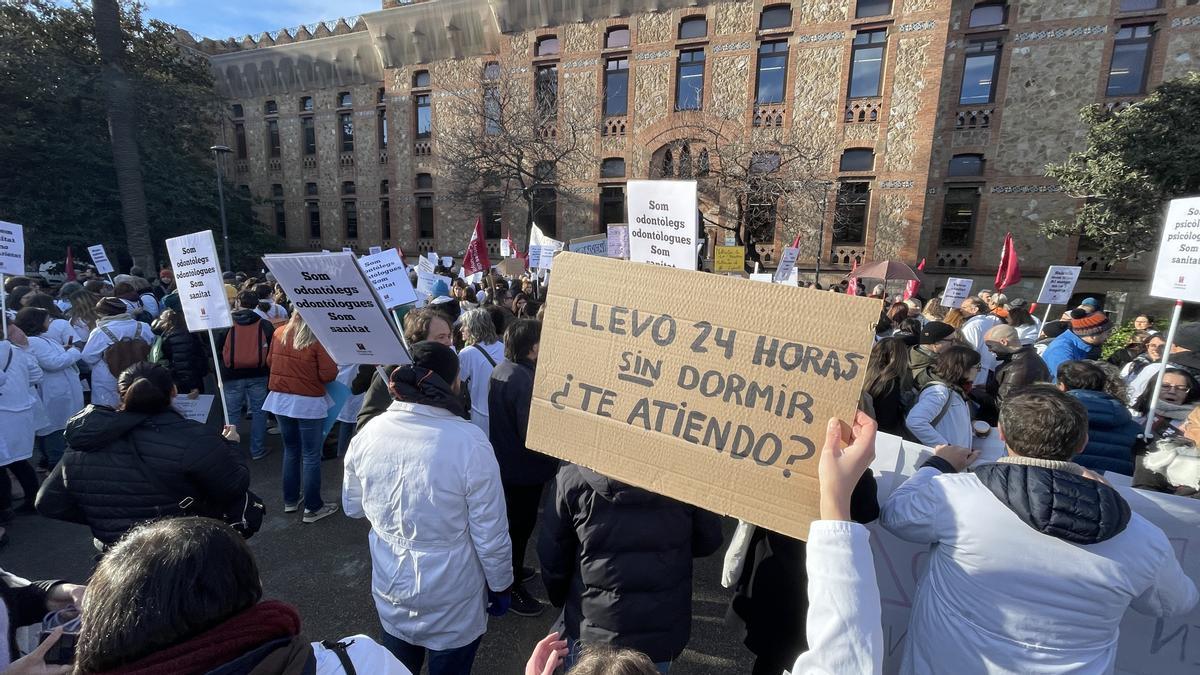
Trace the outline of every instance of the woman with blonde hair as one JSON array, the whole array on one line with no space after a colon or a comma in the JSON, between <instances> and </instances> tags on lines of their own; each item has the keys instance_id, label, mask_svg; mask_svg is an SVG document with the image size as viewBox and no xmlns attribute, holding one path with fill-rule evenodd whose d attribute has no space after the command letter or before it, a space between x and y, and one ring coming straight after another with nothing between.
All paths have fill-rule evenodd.
<instances>
[{"instance_id":1,"label":"woman with blonde hair","mask_svg":"<svg viewBox=\"0 0 1200 675\"><path fill-rule=\"evenodd\" d=\"M267 360L270 371L268 386L269 392L262 409L276 416L283 442L283 485L284 513L293 513L299 510L302 500L304 508L303 523L314 523L338 511L337 500L326 503L321 496L321 460L324 422L332 403L324 386L336 378L339 369L299 313L295 311L286 325L274 332Z\"/></svg>"},{"instance_id":2,"label":"woman with blonde hair","mask_svg":"<svg viewBox=\"0 0 1200 675\"><path fill-rule=\"evenodd\" d=\"M98 295L87 290L80 290L69 296L70 306L66 313L72 327L78 336L80 342L86 342L91 332L95 328L99 318L95 308L100 299Z\"/></svg>"},{"instance_id":3,"label":"woman with blonde hair","mask_svg":"<svg viewBox=\"0 0 1200 675\"><path fill-rule=\"evenodd\" d=\"M957 330L961 329L967 318L960 309L954 308L947 311L942 321L943 322L952 326Z\"/></svg>"}]
</instances>

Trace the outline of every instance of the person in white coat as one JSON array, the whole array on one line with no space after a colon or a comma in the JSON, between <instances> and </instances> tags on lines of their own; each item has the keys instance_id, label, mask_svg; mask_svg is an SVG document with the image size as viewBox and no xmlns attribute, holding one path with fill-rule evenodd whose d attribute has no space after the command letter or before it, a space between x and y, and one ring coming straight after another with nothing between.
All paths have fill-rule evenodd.
<instances>
[{"instance_id":1,"label":"person in white coat","mask_svg":"<svg viewBox=\"0 0 1200 675\"><path fill-rule=\"evenodd\" d=\"M996 357L986 346L985 334L992 328L1005 322L1001 318L990 313L989 305L977 296L965 299L960 310L968 319L959 330L962 342L975 350L980 356L980 370L973 381L975 385L986 385L988 374L996 369L999 363Z\"/></svg>"},{"instance_id":2,"label":"person in white coat","mask_svg":"<svg viewBox=\"0 0 1200 675\"><path fill-rule=\"evenodd\" d=\"M969 448L972 443L972 429L971 412L964 393L964 387L969 386L980 369L980 356L973 349L955 344L938 353L931 371L934 379L921 390L918 400L906 416L905 422L908 429L919 442L930 447L949 445Z\"/></svg>"},{"instance_id":3,"label":"person in white coat","mask_svg":"<svg viewBox=\"0 0 1200 675\"><path fill-rule=\"evenodd\" d=\"M997 462L977 466L969 473L959 473L976 455L961 448L942 447L884 503L880 523L895 536L911 542L933 545L927 571L917 586L901 673L1111 673L1114 669L1119 625L1128 608L1157 618L1181 615L1197 603L1197 587L1184 573L1164 532L1132 510L1120 492L1090 471L1071 461L1087 443L1087 411L1079 400L1048 385L1034 385L1007 399L999 419L1008 454Z\"/></svg>"},{"instance_id":4,"label":"person in white coat","mask_svg":"<svg viewBox=\"0 0 1200 675\"><path fill-rule=\"evenodd\" d=\"M460 363L462 381L469 391L471 404L470 421L482 430L487 436L490 432L489 425L489 393L491 373L498 363L503 362L505 350L503 342L499 339L490 313L484 308L467 309L458 320L465 346L458 354Z\"/></svg>"},{"instance_id":5,"label":"person in white coat","mask_svg":"<svg viewBox=\"0 0 1200 675\"><path fill-rule=\"evenodd\" d=\"M26 498L18 512L34 513L33 503L38 487L36 473L27 460L33 455L35 431L38 427L36 407L40 404L34 387L42 380L43 374L35 359L25 352L29 340L18 327L10 324L8 328L8 340L0 341L0 525L10 522L13 517L11 484L8 473L17 478Z\"/></svg>"},{"instance_id":6,"label":"person in white coat","mask_svg":"<svg viewBox=\"0 0 1200 675\"><path fill-rule=\"evenodd\" d=\"M411 346L413 363L396 368L388 386L395 400L389 408L359 429L345 458L343 507L347 516L369 519L374 599L384 632L381 641L411 671L417 674L428 656L430 675L469 673L487 623L487 613L504 614L513 582L512 552L499 469L491 446L483 432L468 421L459 397L458 360L451 348L428 341Z\"/></svg>"},{"instance_id":7,"label":"person in white coat","mask_svg":"<svg viewBox=\"0 0 1200 675\"><path fill-rule=\"evenodd\" d=\"M67 420L84 408L83 391L76 363L83 357L75 342L68 347L51 338L48 333L52 320L46 310L34 307L27 307L19 311L15 322L28 338L27 353L35 359L43 374L43 378L36 388L46 416L46 423L36 430L36 449L48 468L52 468L61 458L65 450L64 432Z\"/></svg>"},{"instance_id":8,"label":"person in white coat","mask_svg":"<svg viewBox=\"0 0 1200 675\"><path fill-rule=\"evenodd\" d=\"M124 338L143 339L149 346L154 340L154 336L149 326L132 318L128 312L125 303L118 298L105 298L97 304L96 311L99 316L96 326L92 331L83 350L82 360L91 367L91 403L114 408L120 404L116 378L120 374L111 372L104 358L105 351L116 342Z\"/></svg>"}]
</instances>

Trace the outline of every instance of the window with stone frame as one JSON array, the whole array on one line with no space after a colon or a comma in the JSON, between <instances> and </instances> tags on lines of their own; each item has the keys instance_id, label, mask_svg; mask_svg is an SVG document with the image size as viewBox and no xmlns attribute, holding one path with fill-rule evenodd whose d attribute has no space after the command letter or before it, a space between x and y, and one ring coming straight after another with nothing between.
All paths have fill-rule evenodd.
<instances>
[{"instance_id":1,"label":"window with stone frame","mask_svg":"<svg viewBox=\"0 0 1200 675\"><path fill-rule=\"evenodd\" d=\"M558 67L556 63L538 65L536 72L535 85L535 98L539 115L543 118L553 118L557 115Z\"/></svg>"},{"instance_id":2,"label":"window with stone frame","mask_svg":"<svg viewBox=\"0 0 1200 675\"><path fill-rule=\"evenodd\" d=\"M356 195L356 187L354 181L343 181L341 191L342 195Z\"/></svg>"},{"instance_id":3,"label":"window with stone frame","mask_svg":"<svg viewBox=\"0 0 1200 675\"><path fill-rule=\"evenodd\" d=\"M353 101L351 93L347 91L338 92L336 100L337 102L337 107L342 108L348 108L352 107Z\"/></svg>"},{"instance_id":4,"label":"window with stone frame","mask_svg":"<svg viewBox=\"0 0 1200 675\"><path fill-rule=\"evenodd\" d=\"M286 238L287 233L286 220L286 212L285 203L282 185L277 184L272 186L273 200L273 216L275 229L275 233L280 237Z\"/></svg>"},{"instance_id":5,"label":"window with stone frame","mask_svg":"<svg viewBox=\"0 0 1200 675\"><path fill-rule=\"evenodd\" d=\"M758 57L756 81L756 104L761 105L780 103L784 101L786 89L788 50L788 42L784 40L765 42L758 47Z\"/></svg>"},{"instance_id":6,"label":"window with stone frame","mask_svg":"<svg viewBox=\"0 0 1200 675\"><path fill-rule=\"evenodd\" d=\"M300 118L302 133L302 151L305 156L312 156L316 154L316 145L315 122L313 116L305 116Z\"/></svg>"},{"instance_id":7,"label":"window with stone frame","mask_svg":"<svg viewBox=\"0 0 1200 675\"><path fill-rule=\"evenodd\" d=\"M389 241L392 237L390 211L390 199L382 199L380 202L380 214L381 238Z\"/></svg>"},{"instance_id":8,"label":"window with stone frame","mask_svg":"<svg viewBox=\"0 0 1200 675\"><path fill-rule=\"evenodd\" d=\"M606 231L609 225L618 224L623 224L627 222L625 209L626 205L625 185L618 185L606 184L601 186L600 209L600 232Z\"/></svg>"},{"instance_id":9,"label":"window with stone frame","mask_svg":"<svg viewBox=\"0 0 1200 675\"><path fill-rule=\"evenodd\" d=\"M388 147L388 126L386 108L378 108L376 114L377 128L377 141L378 149L382 151L386 151Z\"/></svg>"},{"instance_id":10,"label":"window with stone frame","mask_svg":"<svg viewBox=\"0 0 1200 675\"><path fill-rule=\"evenodd\" d=\"M602 159L600 174L601 178L622 178L626 176L626 166L624 158L616 157Z\"/></svg>"},{"instance_id":11,"label":"window with stone frame","mask_svg":"<svg viewBox=\"0 0 1200 675\"><path fill-rule=\"evenodd\" d=\"M1119 11L1124 12L1146 11L1159 9L1162 3L1161 0L1121 0L1119 4Z\"/></svg>"},{"instance_id":12,"label":"window with stone frame","mask_svg":"<svg viewBox=\"0 0 1200 675\"><path fill-rule=\"evenodd\" d=\"M758 29L761 31L791 27L792 19L792 10L789 4L774 4L763 7L760 16Z\"/></svg>"},{"instance_id":13,"label":"window with stone frame","mask_svg":"<svg viewBox=\"0 0 1200 675\"><path fill-rule=\"evenodd\" d=\"M415 130L415 137L419 139L427 139L431 137L432 122L431 113L431 98L429 94L420 94L413 97Z\"/></svg>"},{"instance_id":14,"label":"window with stone frame","mask_svg":"<svg viewBox=\"0 0 1200 675\"><path fill-rule=\"evenodd\" d=\"M234 128L236 159L247 159L247 144L244 124L235 122Z\"/></svg>"},{"instance_id":15,"label":"window with stone frame","mask_svg":"<svg viewBox=\"0 0 1200 675\"><path fill-rule=\"evenodd\" d=\"M864 244L867 225L868 206L870 195L870 186L869 182L844 181L839 183L836 196L833 235L833 244Z\"/></svg>"},{"instance_id":16,"label":"window with stone frame","mask_svg":"<svg viewBox=\"0 0 1200 675\"><path fill-rule=\"evenodd\" d=\"M345 228L345 239L357 239L359 234L358 229L358 224L357 203L353 200L344 200L342 204L343 208L343 221Z\"/></svg>"},{"instance_id":17,"label":"window with stone frame","mask_svg":"<svg viewBox=\"0 0 1200 675\"><path fill-rule=\"evenodd\" d=\"M861 18L890 15L892 12L892 0L857 0L855 12L855 18Z\"/></svg>"},{"instance_id":18,"label":"window with stone frame","mask_svg":"<svg viewBox=\"0 0 1200 675\"><path fill-rule=\"evenodd\" d=\"M951 158L948 169L948 177L982 176L984 171L984 158L982 154L957 154Z\"/></svg>"},{"instance_id":19,"label":"window with stone frame","mask_svg":"<svg viewBox=\"0 0 1200 675\"><path fill-rule=\"evenodd\" d=\"M604 77L604 116L622 116L627 114L629 75L629 61L627 57L607 59Z\"/></svg>"},{"instance_id":20,"label":"window with stone frame","mask_svg":"<svg viewBox=\"0 0 1200 675\"><path fill-rule=\"evenodd\" d=\"M880 96L884 56L887 38L887 29L857 31L852 44L851 64L848 91L848 98L868 98Z\"/></svg>"},{"instance_id":21,"label":"window with stone frame","mask_svg":"<svg viewBox=\"0 0 1200 675\"><path fill-rule=\"evenodd\" d=\"M850 172L872 171L874 168L875 154L872 148L849 148L844 150L839 163L839 171Z\"/></svg>"},{"instance_id":22,"label":"window with stone frame","mask_svg":"<svg viewBox=\"0 0 1200 675\"><path fill-rule=\"evenodd\" d=\"M318 201L313 200L311 201L306 201L306 210L309 229L309 237L313 239L318 239L322 238L320 207Z\"/></svg>"},{"instance_id":23,"label":"window with stone frame","mask_svg":"<svg viewBox=\"0 0 1200 675\"><path fill-rule=\"evenodd\" d=\"M1006 22L1007 8L1006 3L1002 2L981 2L972 8L968 22L968 28L976 28L989 26L1002 25Z\"/></svg>"},{"instance_id":24,"label":"window with stone frame","mask_svg":"<svg viewBox=\"0 0 1200 675\"><path fill-rule=\"evenodd\" d=\"M352 152L354 149L354 123L352 113L343 113L339 115L339 132L341 152Z\"/></svg>"},{"instance_id":25,"label":"window with stone frame","mask_svg":"<svg viewBox=\"0 0 1200 675\"><path fill-rule=\"evenodd\" d=\"M702 38L707 36L707 18L702 15L698 16L691 16L685 17L680 21L678 29L678 39L682 40Z\"/></svg>"},{"instance_id":26,"label":"window with stone frame","mask_svg":"<svg viewBox=\"0 0 1200 675\"><path fill-rule=\"evenodd\" d=\"M278 120L272 119L267 121L267 135L268 155L271 159L280 157L281 151L279 127Z\"/></svg>"},{"instance_id":27,"label":"window with stone frame","mask_svg":"<svg viewBox=\"0 0 1200 675\"><path fill-rule=\"evenodd\" d=\"M276 100L267 100L264 105L264 114L269 115L274 115L278 114L278 106Z\"/></svg>"},{"instance_id":28,"label":"window with stone frame","mask_svg":"<svg viewBox=\"0 0 1200 675\"><path fill-rule=\"evenodd\" d=\"M231 116L234 118L240 118L244 117L244 109L242 104L231 104Z\"/></svg>"},{"instance_id":29,"label":"window with stone frame","mask_svg":"<svg viewBox=\"0 0 1200 675\"><path fill-rule=\"evenodd\" d=\"M1119 97L1140 95L1145 93L1152 48L1153 34L1155 30L1154 24L1137 24L1118 27L1115 37L1106 91L1107 97Z\"/></svg>"},{"instance_id":30,"label":"window with stone frame","mask_svg":"<svg viewBox=\"0 0 1200 675\"><path fill-rule=\"evenodd\" d=\"M979 207L981 189L977 186L947 186L941 228L939 235L939 248L972 248L975 228Z\"/></svg>"},{"instance_id":31,"label":"window with stone frame","mask_svg":"<svg viewBox=\"0 0 1200 675\"><path fill-rule=\"evenodd\" d=\"M434 218L433 199L432 195L416 195L416 204L418 231L418 237L424 239L434 239Z\"/></svg>"},{"instance_id":32,"label":"window with stone frame","mask_svg":"<svg viewBox=\"0 0 1200 675\"><path fill-rule=\"evenodd\" d=\"M696 111L701 110L703 105L705 54L703 49L680 50L677 60L675 106L675 111Z\"/></svg>"},{"instance_id":33,"label":"window with stone frame","mask_svg":"<svg viewBox=\"0 0 1200 675\"><path fill-rule=\"evenodd\" d=\"M431 85L431 77L428 70L418 70L414 72L412 79L412 88L419 89L429 88Z\"/></svg>"},{"instance_id":34,"label":"window with stone frame","mask_svg":"<svg viewBox=\"0 0 1200 675\"><path fill-rule=\"evenodd\" d=\"M960 105L978 105L994 102L996 83L999 72L999 64L1002 47L999 39L970 40L965 49L964 66L959 99Z\"/></svg>"},{"instance_id":35,"label":"window with stone frame","mask_svg":"<svg viewBox=\"0 0 1200 675\"><path fill-rule=\"evenodd\" d=\"M502 236L502 199L497 195L485 195L481 200L481 219L483 224L485 239L500 239Z\"/></svg>"},{"instance_id":36,"label":"window with stone frame","mask_svg":"<svg viewBox=\"0 0 1200 675\"><path fill-rule=\"evenodd\" d=\"M626 48L630 46L630 29L626 26L614 26L607 29L605 35L604 47L607 49L618 48Z\"/></svg>"},{"instance_id":37,"label":"window with stone frame","mask_svg":"<svg viewBox=\"0 0 1200 675\"><path fill-rule=\"evenodd\" d=\"M315 182L307 182L305 185L305 195L311 197L318 196L319 192L318 184Z\"/></svg>"},{"instance_id":38,"label":"window with stone frame","mask_svg":"<svg viewBox=\"0 0 1200 675\"><path fill-rule=\"evenodd\" d=\"M431 173L418 173L415 178L415 189L422 190L429 190L433 189L433 179Z\"/></svg>"},{"instance_id":39,"label":"window with stone frame","mask_svg":"<svg viewBox=\"0 0 1200 675\"><path fill-rule=\"evenodd\" d=\"M560 46L559 39L553 35L546 35L538 38L535 43L534 51L534 55L540 57L558 55L560 52Z\"/></svg>"}]
</instances>

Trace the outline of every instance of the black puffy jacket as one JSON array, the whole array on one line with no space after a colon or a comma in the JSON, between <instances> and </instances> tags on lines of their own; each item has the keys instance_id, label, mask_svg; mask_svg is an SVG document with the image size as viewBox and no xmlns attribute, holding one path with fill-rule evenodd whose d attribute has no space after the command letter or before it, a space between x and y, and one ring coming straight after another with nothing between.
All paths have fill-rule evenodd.
<instances>
[{"instance_id":1,"label":"black puffy jacket","mask_svg":"<svg viewBox=\"0 0 1200 675\"><path fill-rule=\"evenodd\" d=\"M197 334L190 333L185 329L178 329L163 336L163 353L167 361L166 365L171 372L173 380L180 394L186 394L193 390L204 391L204 379L209 370L207 348Z\"/></svg>"},{"instance_id":2,"label":"black puffy jacket","mask_svg":"<svg viewBox=\"0 0 1200 675\"><path fill-rule=\"evenodd\" d=\"M1003 463L993 463L977 466L973 472L993 494L1028 526L1040 533L1079 545L1092 545L1108 540L1123 532L1131 519L1131 510L1127 502L1116 489L1104 483L1065 471L1042 467Z\"/></svg>"},{"instance_id":3,"label":"black puffy jacket","mask_svg":"<svg viewBox=\"0 0 1200 675\"><path fill-rule=\"evenodd\" d=\"M120 412L101 406L89 406L68 421L65 436L69 448L38 492L36 509L46 517L86 524L91 528L94 537L105 544L113 543L136 524L158 517L181 514L177 504L189 496L197 503L188 513L217 516L231 503L242 498L249 486L249 470L238 446L223 439L214 429L184 418L172 410L153 415ZM139 461L133 452L135 446L143 461Z\"/></svg>"},{"instance_id":4,"label":"black puffy jacket","mask_svg":"<svg viewBox=\"0 0 1200 675\"><path fill-rule=\"evenodd\" d=\"M656 662L674 660L684 650L691 634L693 557L712 555L722 544L719 517L707 511L613 480L577 465L564 464L558 472L554 507L545 509L538 551L548 595L554 606L563 606L566 632L574 640L639 650Z\"/></svg>"}]
</instances>

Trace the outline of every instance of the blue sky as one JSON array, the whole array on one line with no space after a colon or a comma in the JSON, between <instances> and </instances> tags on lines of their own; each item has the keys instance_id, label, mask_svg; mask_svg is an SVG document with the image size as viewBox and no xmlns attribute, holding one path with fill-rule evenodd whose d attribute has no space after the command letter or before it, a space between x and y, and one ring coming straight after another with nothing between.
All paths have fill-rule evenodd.
<instances>
[{"instance_id":1,"label":"blue sky","mask_svg":"<svg viewBox=\"0 0 1200 675\"><path fill-rule=\"evenodd\" d=\"M262 33L321 21L353 16L363 12L377 10L383 6L381 0L207 0L200 2L194 0L144 0L149 17L169 22L202 36L214 38L238 37L248 34L257 36Z\"/></svg>"}]
</instances>

